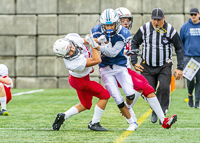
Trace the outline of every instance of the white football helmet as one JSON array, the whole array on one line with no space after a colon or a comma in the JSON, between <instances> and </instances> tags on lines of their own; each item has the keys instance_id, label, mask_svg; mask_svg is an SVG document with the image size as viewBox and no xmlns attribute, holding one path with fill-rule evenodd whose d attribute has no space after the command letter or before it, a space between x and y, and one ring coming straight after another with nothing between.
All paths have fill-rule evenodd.
<instances>
[{"instance_id":1,"label":"white football helmet","mask_svg":"<svg viewBox=\"0 0 200 143\"><path fill-rule=\"evenodd\" d=\"M60 39L56 40L56 41L53 46L53 50L55 54L59 57L60 57L70 60L77 58L79 55L80 57L81 52L80 48L78 46L74 41L64 38ZM75 50L73 54L71 55L66 55L70 52L72 45L72 43L75 48Z\"/></svg>"},{"instance_id":2,"label":"white football helmet","mask_svg":"<svg viewBox=\"0 0 200 143\"><path fill-rule=\"evenodd\" d=\"M0 77L3 77L8 75L8 69L6 65L2 64L0 64Z\"/></svg>"},{"instance_id":3,"label":"white football helmet","mask_svg":"<svg viewBox=\"0 0 200 143\"><path fill-rule=\"evenodd\" d=\"M130 11L126 8L122 7L120 7L115 10L118 14L121 21L122 18L129 18L129 20L130 20L128 29L131 29L132 28L133 20L133 16L132 16Z\"/></svg>"},{"instance_id":4,"label":"white football helmet","mask_svg":"<svg viewBox=\"0 0 200 143\"><path fill-rule=\"evenodd\" d=\"M106 34L110 34L108 35L113 36L115 35L117 30L119 29L120 25L120 20L118 15L115 10L111 9L105 9L101 14L100 19L100 23L103 31L101 31L105 33ZM112 32L108 32L105 28L105 25L109 25L111 24L115 24L115 28Z\"/></svg>"},{"instance_id":5,"label":"white football helmet","mask_svg":"<svg viewBox=\"0 0 200 143\"><path fill-rule=\"evenodd\" d=\"M70 52L72 42L70 40L66 39L60 39L56 40L56 41L53 46L53 50L55 54L59 57L65 58L69 56L66 55Z\"/></svg>"}]
</instances>

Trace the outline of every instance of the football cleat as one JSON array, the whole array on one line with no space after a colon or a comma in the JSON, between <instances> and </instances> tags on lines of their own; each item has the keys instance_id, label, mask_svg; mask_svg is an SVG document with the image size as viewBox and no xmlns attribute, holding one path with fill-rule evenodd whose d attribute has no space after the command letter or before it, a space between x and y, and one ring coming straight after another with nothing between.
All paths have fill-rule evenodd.
<instances>
[{"instance_id":1,"label":"football cleat","mask_svg":"<svg viewBox=\"0 0 200 143\"><path fill-rule=\"evenodd\" d=\"M173 123L174 124L177 120L177 115L175 114L176 115L171 116L173 117L167 118L164 119L162 127L165 129L169 129Z\"/></svg>"},{"instance_id":2,"label":"football cleat","mask_svg":"<svg viewBox=\"0 0 200 143\"><path fill-rule=\"evenodd\" d=\"M139 125L135 122L132 123L128 126L130 127L125 130L129 131L133 131L137 130L138 126Z\"/></svg>"},{"instance_id":3,"label":"football cleat","mask_svg":"<svg viewBox=\"0 0 200 143\"><path fill-rule=\"evenodd\" d=\"M7 111L4 109L3 108L1 112L0 110L0 115L7 116L9 115L8 111Z\"/></svg>"},{"instance_id":4,"label":"football cleat","mask_svg":"<svg viewBox=\"0 0 200 143\"><path fill-rule=\"evenodd\" d=\"M159 120L159 124L162 125L162 123L160 119ZM166 116L165 112L164 115L165 116Z\"/></svg>"},{"instance_id":5,"label":"football cleat","mask_svg":"<svg viewBox=\"0 0 200 143\"><path fill-rule=\"evenodd\" d=\"M152 110L151 121L152 123L156 123L158 119L156 113L153 111Z\"/></svg>"},{"instance_id":6,"label":"football cleat","mask_svg":"<svg viewBox=\"0 0 200 143\"><path fill-rule=\"evenodd\" d=\"M107 129L103 128L98 121L98 123L96 123L92 124L92 121L90 121L88 125L88 127L90 130L97 131L107 131Z\"/></svg>"},{"instance_id":7,"label":"football cleat","mask_svg":"<svg viewBox=\"0 0 200 143\"><path fill-rule=\"evenodd\" d=\"M65 114L63 113L58 113L54 122L52 125L52 127L54 131L58 131L65 120L65 118L64 120Z\"/></svg>"},{"instance_id":8,"label":"football cleat","mask_svg":"<svg viewBox=\"0 0 200 143\"><path fill-rule=\"evenodd\" d=\"M188 96L188 100L189 99L187 103L189 107L194 107L193 98L193 96Z\"/></svg>"}]
</instances>

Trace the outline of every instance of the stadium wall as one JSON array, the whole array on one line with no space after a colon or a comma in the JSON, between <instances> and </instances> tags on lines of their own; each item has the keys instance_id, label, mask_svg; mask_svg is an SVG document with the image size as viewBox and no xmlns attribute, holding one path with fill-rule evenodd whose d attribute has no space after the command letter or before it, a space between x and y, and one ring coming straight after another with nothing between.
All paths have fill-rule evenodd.
<instances>
[{"instance_id":1,"label":"stadium wall","mask_svg":"<svg viewBox=\"0 0 200 143\"><path fill-rule=\"evenodd\" d=\"M163 9L165 13L166 21L174 26L179 33L181 26L189 19L189 12L192 7L196 7L200 9L200 1L198 0L140 0L0 0L0 62L7 65L9 69L9 76L13 79L15 88L71 88L68 82L68 70L66 69L62 59L56 59L52 49L52 46L55 40L69 33L78 33L83 37L90 32L90 29L98 23L99 16L102 11L107 8L111 8L115 9L119 7L125 7L130 10L134 18L133 27L131 31L132 34L136 33L139 27L150 20L150 16L152 9L158 7ZM95 66L95 72L91 74L91 79L103 84L98 71L98 66ZM185 80L176 82L176 88L185 88L186 84ZM173 56L174 63L173 70L175 69L177 64L175 53L174 51Z\"/></svg>"}]
</instances>

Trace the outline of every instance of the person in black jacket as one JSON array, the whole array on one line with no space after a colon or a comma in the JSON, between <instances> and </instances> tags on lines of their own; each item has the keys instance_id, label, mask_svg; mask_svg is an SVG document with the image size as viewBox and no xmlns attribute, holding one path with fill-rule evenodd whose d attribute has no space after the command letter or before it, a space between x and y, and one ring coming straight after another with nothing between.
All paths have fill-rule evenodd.
<instances>
[{"instance_id":1,"label":"person in black jacket","mask_svg":"<svg viewBox=\"0 0 200 143\"><path fill-rule=\"evenodd\" d=\"M131 62L135 70L140 71L143 76L147 79L152 87L156 90L157 85L159 85L157 89L156 95L159 101L163 111L165 115L168 110L170 103L170 94L171 72L173 63L172 62L172 45L174 45L178 63L177 65L177 69L174 70L173 74L176 80L179 80L183 78L182 70L184 65L183 60L184 54L183 45L179 36L177 32L173 27L173 26L166 22L163 10L159 8L152 9L151 18L151 22L148 22L139 28L138 32L134 36L131 42L131 49L139 49L139 45L143 43L142 55L141 60L141 64L137 63L137 56L132 54L131 58ZM152 124L157 122L157 116L153 110L151 120Z\"/></svg>"}]
</instances>

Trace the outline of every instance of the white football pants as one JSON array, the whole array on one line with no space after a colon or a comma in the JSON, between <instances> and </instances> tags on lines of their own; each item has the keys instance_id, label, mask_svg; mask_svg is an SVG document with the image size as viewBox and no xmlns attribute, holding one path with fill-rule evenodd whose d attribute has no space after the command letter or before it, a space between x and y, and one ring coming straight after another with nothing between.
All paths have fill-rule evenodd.
<instances>
[{"instance_id":1,"label":"white football pants","mask_svg":"<svg viewBox=\"0 0 200 143\"><path fill-rule=\"evenodd\" d=\"M126 96L130 96L134 94L135 94L136 91L133 88L133 84L131 76L130 76L126 67L119 66L114 64L112 68L108 66L106 67L102 67L99 69L101 77L105 85L105 87L108 91L110 94L114 99L117 105L122 104L120 103L124 102L123 96L122 96L118 87L117 82L118 81L122 88L122 89Z\"/></svg>"}]
</instances>

